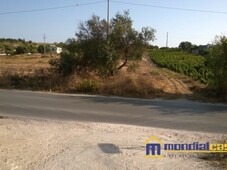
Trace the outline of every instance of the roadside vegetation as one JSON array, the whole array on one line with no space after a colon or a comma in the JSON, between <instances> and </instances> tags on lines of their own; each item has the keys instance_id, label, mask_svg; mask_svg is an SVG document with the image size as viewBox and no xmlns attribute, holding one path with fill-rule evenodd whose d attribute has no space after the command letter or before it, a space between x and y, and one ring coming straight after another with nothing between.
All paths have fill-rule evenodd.
<instances>
[{"instance_id":1,"label":"roadside vegetation","mask_svg":"<svg viewBox=\"0 0 227 170\"><path fill-rule=\"evenodd\" d=\"M215 95L216 97L220 97L227 100L227 37L216 37L215 41L211 49L210 54L207 61L208 67L211 71L213 75L212 79L210 80L208 90L210 90L214 96Z\"/></svg>"},{"instance_id":2,"label":"roadside vegetation","mask_svg":"<svg viewBox=\"0 0 227 170\"><path fill-rule=\"evenodd\" d=\"M193 80L189 77L162 68L158 68L152 65L151 63L140 60L129 60L125 66L112 76L101 76L94 71L82 71L66 76L53 72L52 69L48 63L48 61L54 58L58 59L60 56L45 56L40 55L36 56L16 56L12 57L4 56L0 57L0 88L13 88L20 89L52 91L74 93L83 93L107 95L111 95L131 97L150 98L156 97L171 98L177 98L177 97L191 94L190 89L195 89L203 87L203 85Z\"/></svg>"},{"instance_id":3,"label":"roadside vegetation","mask_svg":"<svg viewBox=\"0 0 227 170\"><path fill-rule=\"evenodd\" d=\"M0 87L5 88L14 88L38 90L51 90L61 92L75 92L136 97L180 97L201 96L205 98L215 98L222 101L227 100L227 37L217 37L214 43L208 46L197 46L193 45L189 42L182 42L176 49L154 47L149 44L155 40L155 36L156 30L150 27L143 27L140 31L133 29L133 22L127 10L123 13L117 13L108 24L106 20L94 15L86 21L79 24L78 30L75 34L76 38L70 38L64 43L54 43L63 48L63 52L59 55L54 55L48 52L44 55L44 48L43 44L34 43L30 41L9 39L0 39L0 51L8 56L0 56Z\"/></svg>"},{"instance_id":4,"label":"roadside vegetation","mask_svg":"<svg viewBox=\"0 0 227 170\"><path fill-rule=\"evenodd\" d=\"M219 98L223 100L227 99L227 37L216 37L215 41L206 52L203 51L202 53L207 55L203 56L194 54L193 55L191 50L192 46L188 43L184 42L180 44L178 49L151 49L150 54L151 60L159 66L164 67L169 69L189 76L201 82L207 86L207 88L203 90L204 95L208 97L212 97Z\"/></svg>"}]
</instances>

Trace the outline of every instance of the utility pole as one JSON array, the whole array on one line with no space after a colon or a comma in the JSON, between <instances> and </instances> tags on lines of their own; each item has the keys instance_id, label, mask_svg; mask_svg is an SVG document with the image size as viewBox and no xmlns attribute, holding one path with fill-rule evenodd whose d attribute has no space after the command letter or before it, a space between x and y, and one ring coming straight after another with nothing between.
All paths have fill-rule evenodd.
<instances>
[{"instance_id":1,"label":"utility pole","mask_svg":"<svg viewBox=\"0 0 227 170\"><path fill-rule=\"evenodd\" d=\"M107 38L108 40L109 32L109 21L110 23L109 18L109 12L110 0L107 0Z\"/></svg>"},{"instance_id":2,"label":"utility pole","mask_svg":"<svg viewBox=\"0 0 227 170\"><path fill-rule=\"evenodd\" d=\"M168 33L167 31L166 40L166 47L168 47Z\"/></svg>"},{"instance_id":3,"label":"utility pole","mask_svg":"<svg viewBox=\"0 0 227 170\"><path fill-rule=\"evenodd\" d=\"M44 54L46 54L46 45L45 44L46 36L47 35L43 34L44 46Z\"/></svg>"}]
</instances>

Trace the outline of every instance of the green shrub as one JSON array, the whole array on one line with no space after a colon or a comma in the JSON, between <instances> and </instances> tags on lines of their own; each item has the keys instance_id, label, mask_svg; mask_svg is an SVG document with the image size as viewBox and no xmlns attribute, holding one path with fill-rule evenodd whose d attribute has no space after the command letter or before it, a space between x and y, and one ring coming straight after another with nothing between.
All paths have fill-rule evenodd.
<instances>
[{"instance_id":1,"label":"green shrub","mask_svg":"<svg viewBox=\"0 0 227 170\"><path fill-rule=\"evenodd\" d=\"M52 67L53 71L58 73L63 76L67 76L72 74L73 73L76 66L77 60L75 55L74 54L63 52L65 53L61 53L61 55L59 59L51 59L49 62L49 63Z\"/></svg>"},{"instance_id":2,"label":"green shrub","mask_svg":"<svg viewBox=\"0 0 227 170\"><path fill-rule=\"evenodd\" d=\"M95 92L99 89L98 86L97 82L96 82L93 80L83 80L83 81L79 83L79 88L77 89L81 92L90 93L88 92L92 93Z\"/></svg>"},{"instance_id":3,"label":"green shrub","mask_svg":"<svg viewBox=\"0 0 227 170\"><path fill-rule=\"evenodd\" d=\"M208 65L210 68L214 76L213 77L210 82L210 86L214 89L215 93L216 96L224 99L227 98L227 37L217 37L217 38L213 46L212 46L210 55L208 58Z\"/></svg>"}]
</instances>

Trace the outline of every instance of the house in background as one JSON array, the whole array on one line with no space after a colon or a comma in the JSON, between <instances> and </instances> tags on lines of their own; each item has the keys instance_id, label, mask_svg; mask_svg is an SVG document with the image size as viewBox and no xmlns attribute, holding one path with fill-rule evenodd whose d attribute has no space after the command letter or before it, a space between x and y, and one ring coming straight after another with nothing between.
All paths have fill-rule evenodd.
<instances>
[{"instance_id":1,"label":"house in background","mask_svg":"<svg viewBox=\"0 0 227 170\"><path fill-rule=\"evenodd\" d=\"M54 45L50 45L50 51L51 53L60 54L62 52L62 48L60 47L58 47Z\"/></svg>"},{"instance_id":2,"label":"house in background","mask_svg":"<svg viewBox=\"0 0 227 170\"><path fill-rule=\"evenodd\" d=\"M200 55L204 56L208 55L209 51L208 51L211 46L210 44L206 44L208 45L204 45L194 46L191 50L191 52L196 55Z\"/></svg>"}]
</instances>

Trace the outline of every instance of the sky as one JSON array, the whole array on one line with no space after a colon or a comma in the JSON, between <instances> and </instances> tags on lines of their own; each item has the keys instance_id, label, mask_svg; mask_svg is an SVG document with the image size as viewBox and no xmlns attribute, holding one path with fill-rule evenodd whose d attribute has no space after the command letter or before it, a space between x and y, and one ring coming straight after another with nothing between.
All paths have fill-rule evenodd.
<instances>
[{"instance_id":1,"label":"sky","mask_svg":"<svg viewBox=\"0 0 227 170\"><path fill-rule=\"evenodd\" d=\"M166 41L167 33L168 31L168 47L176 47L183 41L189 41L194 44L199 45L204 45L213 42L216 35L221 36L227 36L227 0L110 0L110 17L114 17L117 12L122 12L129 9L134 28L139 31L142 27L147 26L154 28L157 31L155 35L156 40L150 44L161 47L166 46ZM69 38L75 38L75 33L79 30L77 29L79 22L88 20L93 14L100 16L102 18L106 18L107 14L107 0L0 0L0 38L19 38L36 42L43 42L43 34L46 34L46 42L64 42ZM26 12L17 12L19 11L28 11ZM42 9L48 9L49 10L39 10ZM201 12L203 11L210 11L208 12Z\"/></svg>"}]
</instances>

